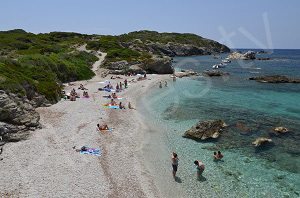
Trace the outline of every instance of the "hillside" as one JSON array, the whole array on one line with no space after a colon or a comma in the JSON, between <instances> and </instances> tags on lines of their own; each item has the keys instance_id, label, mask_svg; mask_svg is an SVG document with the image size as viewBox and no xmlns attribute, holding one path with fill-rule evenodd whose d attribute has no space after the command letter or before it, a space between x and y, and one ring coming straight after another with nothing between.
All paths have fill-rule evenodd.
<instances>
[{"instance_id":1,"label":"hillside","mask_svg":"<svg viewBox=\"0 0 300 198\"><path fill-rule=\"evenodd\" d=\"M206 39L198 35L185 33L186 34L174 33L160 33L153 31L138 31L120 35L121 36L96 36L93 41L88 42L88 49L101 50L108 53L106 60L102 67L111 69L124 70L130 69L130 66L134 65L139 67L147 72L157 72L155 67L159 67L159 65L153 63L162 59L164 63L165 61L167 66L171 68L171 60L167 57L179 56L208 55L218 53L230 52L230 49L226 46L212 40ZM168 73L172 72L170 68L167 72ZM151 66L149 69L149 63Z\"/></svg>"},{"instance_id":2,"label":"hillside","mask_svg":"<svg viewBox=\"0 0 300 198\"><path fill-rule=\"evenodd\" d=\"M170 57L177 56L203 55L208 54L226 52L230 51L227 47L216 42L193 34L165 33L160 33L152 31L143 31L133 32L117 36L92 35L64 32L54 32L42 34L33 34L20 29L6 31L0 31L0 135L18 133L27 134L23 132L29 129L34 129L39 126L39 116L35 109L40 106L47 106L59 101L61 97L62 83L66 82L91 79L95 75L91 68L94 62L100 59L94 54L99 50L108 53L101 67L108 68L110 72L126 73L131 72L144 73L142 72L168 74L173 72L172 62ZM79 51L77 48L85 44L87 44L87 48L91 50L91 54L85 51ZM17 136L4 137L14 141L21 138Z\"/></svg>"}]
</instances>

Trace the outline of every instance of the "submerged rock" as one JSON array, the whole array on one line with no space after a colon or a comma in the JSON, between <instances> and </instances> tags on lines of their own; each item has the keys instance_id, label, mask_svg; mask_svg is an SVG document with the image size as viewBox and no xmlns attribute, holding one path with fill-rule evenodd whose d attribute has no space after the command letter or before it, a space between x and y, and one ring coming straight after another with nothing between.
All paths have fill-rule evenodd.
<instances>
[{"instance_id":1,"label":"submerged rock","mask_svg":"<svg viewBox=\"0 0 300 198\"><path fill-rule=\"evenodd\" d=\"M300 83L300 78L289 78L285 76L277 75L273 75L275 76L264 76L252 77L248 79L251 80L255 80L256 82L260 82L277 83Z\"/></svg>"},{"instance_id":2,"label":"submerged rock","mask_svg":"<svg viewBox=\"0 0 300 198\"><path fill-rule=\"evenodd\" d=\"M194 126L189 130L184 133L183 137L188 138L201 140L205 140L210 138L215 139L219 137L220 135L220 131L227 125L221 120L215 120L211 121L200 121Z\"/></svg>"},{"instance_id":3,"label":"submerged rock","mask_svg":"<svg viewBox=\"0 0 300 198\"><path fill-rule=\"evenodd\" d=\"M256 147L258 147L262 145L263 144L267 143L272 142L272 139L268 138L259 137L261 138L257 138L254 142L251 143Z\"/></svg>"},{"instance_id":4,"label":"submerged rock","mask_svg":"<svg viewBox=\"0 0 300 198\"><path fill-rule=\"evenodd\" d=\"M207 71L204 71L201 73L205 76L212 77L221 76L230 75L230 73L226 72L222 72L218 70L205 70Z\"/></svg>"}]
</instances>

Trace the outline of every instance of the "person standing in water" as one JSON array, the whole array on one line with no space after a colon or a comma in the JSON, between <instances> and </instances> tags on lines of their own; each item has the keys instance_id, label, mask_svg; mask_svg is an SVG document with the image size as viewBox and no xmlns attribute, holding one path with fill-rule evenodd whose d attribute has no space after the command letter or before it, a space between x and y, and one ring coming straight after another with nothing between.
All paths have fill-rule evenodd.
<instances>
[{"instance_id":1,"label":"person standing in water","mask_svg":"<svg viewBox=\"0 0 300 198\"><path fill-rule=\"evenodd\" d=\"M204 164L202 162L198 162L197 159L195 162L194 160L195 167L196 165L197 174L198 176L202 175L203 172L205 168Z\"/></svg>"},{"instance_id":2,"label":"person standing in water","mask_svg":"<svg viewBox=\"0 0 300 198\"><path fill-rule=\"evenodd\" d=\"M178 162L179 160L177 154L174 152L172 152L172 161L173 175L174 179L176 176L176 174L178 166Z\"/></svg>"},{"instance_id":3,"label":"person standing in water","mask_svg":"<svg viewBox=\"0 0 300 198\"><path fill-rule=\"evenodd\" d=\"M176 82L176 76L173 77L173 82Z\"/></svg>"},{"instance_id":4,"label":"person standing in water","mask_svg":"<svg viewBox=\"0 0 300 198\"><path fill-rule=\"evenodd\" d=\"M159 88L162 88L162 83L160 81Z\"/></svg>"}]
</instances>

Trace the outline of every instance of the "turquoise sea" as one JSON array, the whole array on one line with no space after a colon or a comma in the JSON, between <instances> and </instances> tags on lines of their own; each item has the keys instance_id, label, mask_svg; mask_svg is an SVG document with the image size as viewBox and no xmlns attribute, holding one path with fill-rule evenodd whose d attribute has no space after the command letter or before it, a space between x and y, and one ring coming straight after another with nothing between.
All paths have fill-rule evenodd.
<instances>
[{"instance_id":1,"label":"turquoise sea","mask_svg":"<svg viewBox=\"0 0 300 198\"><path fill-rule=\"evenodd\" d=\"M257 55L257 57L271 57L270 61L233 61L224 68L218 70L229 72L231 76L225 77L208 78L201 76L177 79L176 83L168 80L168 86L161 89L154 87L140 101L139 107L144 109L142 113L152 124L154 123L159 130L154 133L159 140L155 150L157 158L161 158L164 171L160 173L162 178L172 180L171 173L170 157L172 151L177 152L180 159L176 186L192 197L300 197L300 84L276 84L262 83L246 80L250 77L262 75L270 75L277 74L300 78L300 50L275 50L270 54ZM229 126L217 140L203 142L182 138L183 133L200 120L212 120L220 119L225 121ZM194 56L192 57L174 57L174 66L177 71L183 69L191 69L199 71L210 69L213 65L221 62L210 56ZM273 143L257 149L252 146L252 142L259 137L272 137ZM202 178L196 178L196 171L193 165L194 160L202 161L206 167ZM291 130L286 134L277 136L270 132L272 128L278 126L284 126ZM215 163L212 158L213 152L221 150L225 160ZM164 152L159 153L158 144L164 144ZM224 59L229 54L220 54ZM243 52L249 49L238 49Z\"/></svg>"}]
</instances>

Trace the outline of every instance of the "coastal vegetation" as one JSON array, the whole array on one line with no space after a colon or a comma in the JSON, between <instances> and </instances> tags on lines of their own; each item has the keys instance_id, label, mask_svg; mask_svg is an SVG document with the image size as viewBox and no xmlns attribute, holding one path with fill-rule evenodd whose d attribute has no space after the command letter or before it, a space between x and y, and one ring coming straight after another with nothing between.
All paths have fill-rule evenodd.
<instances>
[{"instance_id":1,"label":"coastal vegetation","mask_svg":"<svg viewBox=\"0 0 300 198\"><path fill-rule=\"evenodd\" d=\"M11 31L0 32L0 89L9 92L17 93L21 95L26 95L26 88L28 92L28 87L38 93L45 96L49 101L56 101L60 98L61 83L76 80L90 79L94 74L91 69L92 64L99 59L97 57L87 52L77 51L74 46L82 44L90 38L90 36L74 33L53 32L48 34L36 34L28 33L23 30L13 30Z\"/></svg>"}]
</instances>

